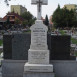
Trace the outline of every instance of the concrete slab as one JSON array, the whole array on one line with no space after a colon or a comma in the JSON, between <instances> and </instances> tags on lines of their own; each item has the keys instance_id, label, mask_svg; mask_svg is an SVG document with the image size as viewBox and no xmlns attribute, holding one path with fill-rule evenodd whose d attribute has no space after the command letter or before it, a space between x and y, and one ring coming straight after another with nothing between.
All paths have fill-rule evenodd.
<instances>
[{"instance_id":1,"label":"concrete slab","mask_svg":"<svg viewBox=\"0 0 77 77\"><path fill-rule=\"evenodd\" d=\"M77 61L73 61L69 60L65 61L67 60L54 60L56 61L52 60L54 61L50 61L50 64L53 64L53 70L55 74L56 77L77 77ZM25 60L3 60L2 63L2 77L23 77L24 67L24 66L27 61Z\"/></svg>"}]
</instances>

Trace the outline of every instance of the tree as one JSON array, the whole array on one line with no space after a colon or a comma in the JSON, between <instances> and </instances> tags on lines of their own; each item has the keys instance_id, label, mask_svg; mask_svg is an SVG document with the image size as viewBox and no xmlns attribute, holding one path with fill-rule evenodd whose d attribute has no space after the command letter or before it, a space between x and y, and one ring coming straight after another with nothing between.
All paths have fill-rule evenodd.
<instances>
[{"instance_id":1,"label":"tree","mask_svg":"<svg viewBox=\"0 0 77 77\"><path fill-rule=\"evenodd\" d=\"M15 19L15 24L18 24L16 25L20 24L21 21L19 19Z\"/></svg>"},{"instance_id":2,"label":"tree","mask_svg":"<svg viewBox=\"0 0 77 77\"><path fill-rule=\"evenodd\" d=\"M48 31L50 31L49 20L48 21L48 16L46 15L44 23L48 28Z\"/></svg>"},{"instance_id":3,"label":"tree","mask_svg":"<svg viewBox=\"0 0 77 77\"><path fill-rule=\"evenodd\" d=\"M70 9L72 10L68 10L66 7L62 9L61 10L60 6L59 4L56 10L55 10L52 16L52 20L55 26L58 27L63 27L61 28L66 27L70 27L75 26L77 21L76 20L75 10Z\"/></svg>"},{"instance_id":4,"label":"tree","mask_svg":"<svg viewBox=\"0 0 77 77\"><path fill-rule=\"evenodd\" d=\"M6 29L9 29L11 27L10 24L10 19L8 15L6 22Z\"/></svg>"},{"instance_id":5,"label":"tree","mask_svg":"<svg viewBox=\"0 0 77 77\"><path fill-rule=\"evenodd\" d=\"M22 22L23 27L25 28L28 23L28 21L26 20Z\"/></svg>"},{"instance_id":6,"label":"tree","mask_svg":"<svg viewBox=\"0 0 77 77\"><path fill-rule=\"evenodd\" d=\"M24 19L29 21L29 20L33 18L33 15L28 11L29 12L25 12L21 15Z\"/></svg>"},{"instance_id":7,"label":"tree","mask_svg":"<svg viewBox=\"0 0 77 77\"><path fill-rule=\"evenodd\" d=\"M52 20L55 26L58 26L56 27L60 26L61 17L62 13L61 15L61 9L59 4L56 10L55 10L52 16Z\"/></svg>"},{"instance_id":8,"label":"tree","mask_svg":"<svg viewBox=\"0 0 77 77\"><path fill-rule=\"evenodd\" d=\"M44 24L48 26L49 24L48 16L46 15L45 19Z\"/></svg>"},{"instance_id":9,"label":"tree","mask_svg":"<svg viewBox=\"0 0 77 77\"><path fill-rule=\"evenodd\" d=\"M27 20L28 23L26 24L30 26L34 23L34 21L37 19L28 11L26 12L25 12L20 16L22 17L26 20Z\"/></svg>"},{"instance_id":10,"label":"tree","mask_svg":"<svg viewBox=\"0 0 77 77\"><path fill-rule=\"evenodd\" d=\"M4 0L4 2L8 5L10 4L8 2L12 0Z\"/></svg>"},{"instance_id":11,"label":"tree","mask_svg":"<svg viewBox=\"0 0 77 77\"><path fill-rule=\"evenodd\" d=\"M8 15L6 23L8 26L10 23L10 19Z\"/></svg>"}]
</instances>

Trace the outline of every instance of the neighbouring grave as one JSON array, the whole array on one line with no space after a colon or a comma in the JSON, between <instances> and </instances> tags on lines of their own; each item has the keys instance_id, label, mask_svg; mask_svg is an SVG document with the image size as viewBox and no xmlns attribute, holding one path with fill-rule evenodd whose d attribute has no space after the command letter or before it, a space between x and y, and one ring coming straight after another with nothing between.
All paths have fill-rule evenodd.
<instances>
[{"instance_id":1,"label":"neighbouring grave","mask_svg":"<svg viewBox=\"0 0 77 77\"><path fill-rule=\"evenodd\" d=\"M71 37L69 36L51 36L51 54L50 52L51 57L50 58L54 60L70 60L70 47Z\"/></svg>"},{"instance_id":2,"label":"neighbouring grave","mask_svg":"<svg viewBox=\"0 0 77 77\"><path fill-rule=\"evenodd\" d=\"M9 35L4 35L3 38L3 49L4 55L4 59L18 60L27 60L28 58L28 50L30 47L30 40L31 38L30 33L25 33L27 34L15 34L11 35L7 34Z\"/></svg>"},{"instance_id":3,"label":"neighbouring grave","mask_svg":"<svg viewBox=\"0 0 77 77\"><path fill-rule=\"evenodd\" d=\"M28 51L30 47L31 39L31 34L29 33L25 33L27 34L15 34L11 35L7 34L9 35L4 35L3 38L3 47L4 55L4 59L19 60L28 60ZM48 48L50 51L50 60L76 60L76 57L71 55L70 57L71 50L70 52L70 50L71 46L70 48L71 41L70 36L64 36L58 35L60 36L54 36L50 34L47 34L47 40ZM56 48L58 49L55 49Z\"/></svg>"},{"instance_id":4,"label":"neighbouring grave","mask_svg":"<svg viewBox=\"0 0 77 77\"><path fill-rule=\"evenodd\" d=\"M77 77L77 61L70 61L70 60L67 60L67 61L66 60L53 60L53 61L51 60L50 63L52 63L54 67L53 67L53 70L55 72L55 77ZM25 64L25 62L28 62L26 60L4 60L2 61L2 77L23 77L23 72L24 72L24 64ZM36 77L36 76L33 76ZM32 74L30 73L30 74ZM31 77L33 77L31 76ZM47 76L47 77L49 77ZM35 74L36 75L36 74Z\"/></svg>"}]
</instances>

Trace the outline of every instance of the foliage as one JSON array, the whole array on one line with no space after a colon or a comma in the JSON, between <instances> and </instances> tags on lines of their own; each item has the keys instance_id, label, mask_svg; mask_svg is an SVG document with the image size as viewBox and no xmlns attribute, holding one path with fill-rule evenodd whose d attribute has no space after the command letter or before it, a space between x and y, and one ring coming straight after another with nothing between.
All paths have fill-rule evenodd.
<instances>
[{"instance_id":1,"label":"foliage","mask_svg":"<svg viewBox=\"0 0 77 77\"><path fill-rule=\"evenodd\" d=\"M10 18L8 16L7 19L6 24L9 25L10 23Z\"/></svg>"},{"instance_id":2,"label":"foliage","mask_svg":"<svg viewBox=\"0 0 77 77\"><path fill-rule=\"evenodd\" d=\"M48 16L46 15L44 22L44 24L48 27L48 31L50 31L49 20L48 21Z\"/></svg>"},{"instance_id":3,"label":"foliage","mask_svg":"<svg viewBox=\"0 0 77 77\"><path fill-rule=\"evenodd\" d=\"M22 22L23 27L25 28L28 23L28 21L26 20Z\"/></svg>"},{"instance_id":4,"label":"foliage","mask_svg":"<svg viewBox=\"0 0 77 77\"><path fill-rule=\"evenodd\" d=\"M75 56L77 56L77 52L75 52Z\"/></svg>"},{"instance_id":5,"label":"foliage","mask_svg":"<svg viewBox=\"0 0 77 77\"><path fill-rule=\"evenodd\" d=\"M61 20L60 17L60 10L61 12L59 4L56 10L55 10L52 16L52 21L53 21L55 26L58 25L56 26L60 25L59 21Z\"/></svg>"},{"instance_id":6,"label":"foliage","mask_svg":"<svg viewBox=\"0 0 77 77\"><path fill-rule=\"evenodd\" d=\"M5 24L4 25L6 26L3 26L7 29L9 29L11 27L10 24L10 17L8 16Z\"/></svg>"},{"instance_id":7,"label":"foliage","mask_svg":"<svg viewBox=\"0 0 77 77\"><path fill-rule=\"evenodd\" d=\"M64 31L63 30L59 30L59 31L61 34L62 35L66 35Z\"/></svg>"},{"instance_id":8,"label":"foliage","mask_svg":"<svg viewBox=\"0 0 77 77\"><path fill-rule=\"evenodd\" d=\"M56 10L55 10L52 16L52 20L55 26L58 27L62 27L62 28L66 27L70 27L75 26L76 28L76 24L77 22L76 17L75 10L71 10L73 9L69 10L66 8L66 7L61 9L59 4Z\"/></svg>"},{"instance_id":9,"label":"foliage","mask_svg":"<svg viewBox=\"0 0 77 77\"><path fill-rule=\"evenodd\" d=\"M15 19L15 24L19 24L20 22L20 20L19 19Z\"/></svg>"},{"instance_id":10,"label":"foliage","mask_svg":"<svg viewBox=\"0 0 77 77\"><path fill-rule=\"evenodd\" d=\"M71 37L71 40L73 44L77 44L77 39L75 39ZM61 30L58 31L62 34L60 35L66 35L65 31Z\"/></svg>"},{"instance_id":11,"label":"foliage","mask_svg":"<svg viewBox=\"0 0 77 77\"><path fill-rule=\"evenodd\" d=\"M33 15L28 11L29 12L25 12L21 15L24 19L30 21L28 20L32 19Z\"/></svg>"},{"instance_id":12,"label":"foliage","mask_svg":"<svg viewBox=\"0 0 77 77\"><path fill-rule=\"evenodd\" d=\"M26 21L27 19L27 25L31 26L34 22L36 19L37 18L33 18L35 17L28 11L26 12L25 12L20 16L23 17Z\"/></svg>"},{"instance_id":13,"label":"foliage","mask_svg":"<svg viewBox=\"0 0 77 77\"><path fill-rule=\"evenodd\" d=\"M45 19L44 24L48 26L49 24L48 16L46 15Z\"/></svg>"},{"instance_id":14,"label":"foliage","mask_svg":"<svg viewBox=\"0 0 77 77\"><path fill-rule=\"evenodd\" d=\"M8 2L12 0L4 0L4 2L8 5L10 4Z\"/></svg>"},{"instance_id":15,"label":"foliage","mask_svg":"<svg viewBox=\"0 0 77 77\"><path fill-rule=\"evenodd\" d=\"M73 44L77 44L77 39L71 38L71 40Z\"/></svg>"}]
</instances>

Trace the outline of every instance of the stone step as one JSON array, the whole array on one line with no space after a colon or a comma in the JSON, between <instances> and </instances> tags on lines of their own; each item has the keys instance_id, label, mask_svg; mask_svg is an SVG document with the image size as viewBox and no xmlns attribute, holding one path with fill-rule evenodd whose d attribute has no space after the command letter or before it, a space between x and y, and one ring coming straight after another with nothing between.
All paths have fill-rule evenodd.
<instances>
[{"instance_id":1,"label":"stone step","mask_svg":"<svg viewBox=\"0 0 77 77\"><path fill-rule=\"evenodd\" d=\"M23 77L55 77L55 74L53 73L41 73L31 72L27 72L23 74Z\"/></svg>"}]
</instances>

